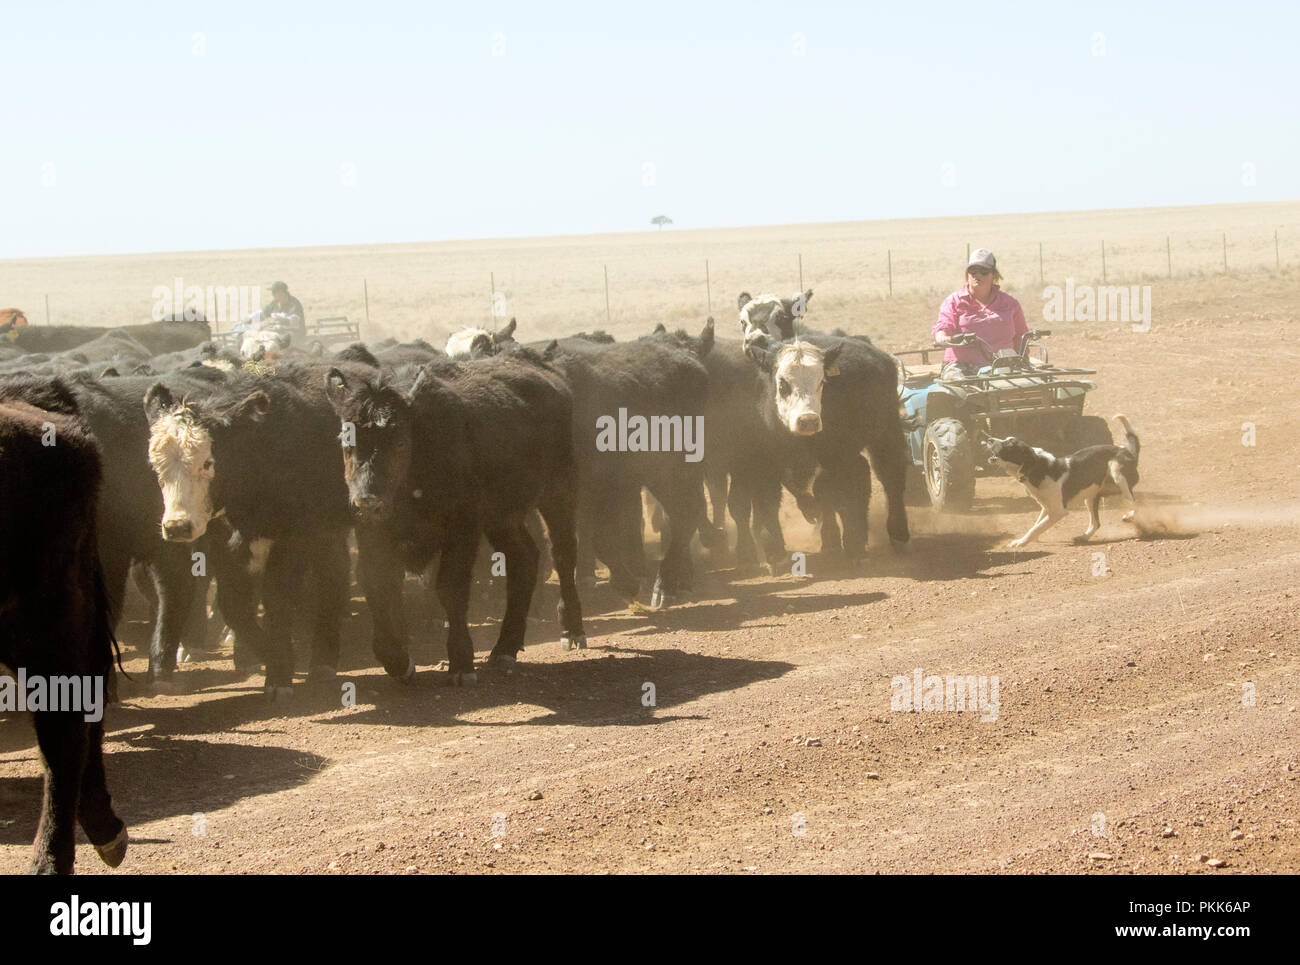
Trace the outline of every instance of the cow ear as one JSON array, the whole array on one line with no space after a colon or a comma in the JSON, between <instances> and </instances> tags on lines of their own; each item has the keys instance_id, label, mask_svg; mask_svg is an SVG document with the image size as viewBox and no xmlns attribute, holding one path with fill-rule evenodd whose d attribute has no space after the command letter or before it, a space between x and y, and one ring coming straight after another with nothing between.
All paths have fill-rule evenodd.
<instances>
[{"instance_id":1,"label":"cow ear","mask_svg":"<svg viewBox=\"0 0 1300 965\"><path fill-rule=\"evenodd\" d=\"M548 362L552 361L558 353L559 349L558 340L553 339L545 348L542 353L543 359Z\"/></svg>"},{"instance_id":2,"label":"cow ear","mask_svg":"<svg viewBox=\"0 0 1300 965\"><path fill-rule=\"evenodd\" d=\"M265 391L257 390L228 408L224 414L226 423L230 424L237 420L258 423L262 422L270 410L271 400Z\"/></svg>"},{"instance_id":3,"label":"cow ear","mask_svg":"<svg viewBox=\"0 0 1300 965\"><path fill-rule=\"evenodd\" d=\"M838 364L838 358L842 349L842 344L837 344L825 352L824 357L824 373L826 377L833 377L840 374L840 370Z\"/></svg>"},{"instance_id":4,"label":"cow ear","mask_svg":"<svg viewBox=\"0 0 1300 965\"><path fill-rule=\"evenodd\" d=\"M424 364L419 370L411 386L407 392L406 397L408 401L413 400L418 392L430 379L429 367Z\"/></svg>"},{"instance_id":5,"label":"cow ear","mask_svg":"<svg viewBox=\"0 0 1300 965\"><path fill-rule=\"evenodd\" d=\"M715 336L715 323L713 317L711 316L707 319L698 341L697 354L699 358L704 358L711 352L714 346Z\"/></svg>"},{"instance_id":6,"label":"cow ear","mask_svg":"<svg viewBox=\"0 0 1300 965\"><path fill-rule=\"evenodd\" d=\"M744 350L747 357L763 371L772 372L772 357L766 346L765 339L754 339L745 344Z\"/></svg>"},{"instance_id":7,"label":"cow ear","mask_svg":"<svg viewBox=\"0 0 1300 965\"><path fill-rule=\"evenodd\" d=\"M150 423L154 422L166 411L174 407L176 403L171 391L160 382L151 386L146 392L143 402L145 411Z\"/></svg>"},{"instance_id":8,"label":"cow ear","mask_svg":"<svg viewBox=\"0 0 1300 965\"><path fill-rule=\"evenodd\" d=\"M806 306L813 296L813 290L810 288L803 293L803 299L805 306Z\"/></svg>"},{"instance_id":9,"label":"cow ear","mask_svg":"<svg viewBox=\"0 0 1300 965\"><path fill-rule=\"evenodd\" d=\"M749 292L740 292L737 302L738 310L743 310L746 304L747 304L753 299Z\"/></svg>"},{"instance_id":10,"label":"cow ear","mask_svg":"<svg viewBox=\"0 0 1300 965\"><path fill-rule=\"evenodd\" d=\"M101 378L119 377L120 373L116 367L109 365L100 372L98 377Z\"/></svg>"},{"instance_id":11,"label":"cow ear","mask_svg":"<svg viewBox=\"0 0 1300 965\"><path fill-rule=\"evenodd\" d=\"M662 322L658 322L652 332L653 335L666 334L667 330L666 325Z\"/></svg>"},{"instance_id":12,"label":"cow ear","mask_svg":"<svg viewBox=\"0 0 1300 965\"><path fill-rule=\"evenodd\" d=\"M347 380L343 373L338 368L331 368L324 377L324 385L326 396L336 413L340 411L346 396Z\"/></svg>"},{"instance_id":13,"label":"cow ear","mask_svg":"<svg viewBox=\"0 0 1300 965\"><path fill-rule=\"evenodd\" d=\"M503 342L512 340L517 324L517 319L513 316L510 321L493 335L493 343L499 344Z\"/></svg>"}]
</instances>

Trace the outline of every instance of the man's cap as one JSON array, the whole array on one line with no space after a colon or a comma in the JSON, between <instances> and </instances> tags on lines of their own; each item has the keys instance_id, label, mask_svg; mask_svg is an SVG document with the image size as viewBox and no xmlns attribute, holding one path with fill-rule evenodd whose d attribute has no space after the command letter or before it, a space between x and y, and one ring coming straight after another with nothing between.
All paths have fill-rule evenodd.
<instances>
[{"instance_id":1,"label":"man's cap","mask_svg":"<svg viewBox=\"0 0 1300 965\"><path fill-rule=\"evenodd\" d=\"M274 281L271 286L271 292L275 293L279 291L288 291L287 285L282 281Z\"/></svg>"},{"instance_id":2,"label":"man's cap","mask_svg":"<svg viewBox=\"0 0 1300 965\"><path fill-rule=\"evenodd\" d=\"M992 270L996 270L996 260L994 255L989 249L983 248L979 248L971 253L968 263L968 268L973 267L984 267Z\"/></svg>"}]
</instances>

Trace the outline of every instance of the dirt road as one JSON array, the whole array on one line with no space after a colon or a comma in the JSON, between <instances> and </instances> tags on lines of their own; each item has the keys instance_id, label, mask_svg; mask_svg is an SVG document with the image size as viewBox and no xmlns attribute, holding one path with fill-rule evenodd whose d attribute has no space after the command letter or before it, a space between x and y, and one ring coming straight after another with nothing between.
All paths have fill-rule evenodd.
<instances>
[{"instance_id":1,"label":"dirt road","mask_svg":"<svg viewBox=\"0 0 1300 965\"><path fill-rule=\"evenodd\" d=\"M833 571L811 553L808 576L738 580L727 570L703 578L700 602L652 615L619 610L598 592L589 602L591 650L561 654L551 618L534 621L519 670L511 676L481 675L477 689L446 690L430 670L442 647L425 637L415 651L423 672L405 689L371 667L364 602L354 602L341 681L356 684L356 707L341 707L340 691L300 691L288 716L272 716L255 680L237 679L221 657L182 668L190 695L148 696L126 684L124 704L109 709L108 772L118 810L132 827L132 849L120 872L874 872L1300 872L1300 506L1296 501L1298 419L1290 391L1298 358L1283 294L1140 334L1076 330L1057 336L1052 356L1105 369L1092 413L1126 412L1143 438L1141 500L1150 538L1140 538L1108 505L1101 534L1088 546L1071 542L1087 523L1077 512L1024 552L1003 548L1032 521L1034 506L1011 479L981 482L977 513L953 519L916 509L911 549L894 555L876 532L871 562L859 572ZM26 721L0 719L0 873L25 870L39 804L39 768ZM919 675L971 675L997 681L997 712L892 710ZM79 845L78 871L103 872L90 847ZM479 647L490 647L495 630L486 622L473 630ZM794 549L815 549L810 533L791 527ZM139 621L124 628L127 643L144 643ZM128 671L144 671L141 651L128 648Z\"/></svg>"}]
</instances>

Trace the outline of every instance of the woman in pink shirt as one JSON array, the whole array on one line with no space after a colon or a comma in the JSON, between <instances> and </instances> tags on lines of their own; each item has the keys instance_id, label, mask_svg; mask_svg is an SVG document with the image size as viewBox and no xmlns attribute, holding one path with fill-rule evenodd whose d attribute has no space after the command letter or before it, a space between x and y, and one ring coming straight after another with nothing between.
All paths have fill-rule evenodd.
<instances>
[{"instance_id":1,"label":"woman in pink shirt","mask_svg":"<svg viewBox=\"0 0 1300 965\"><path fill-rule=\"evenodd\" d=\"M979 336L993 352L1006 349L1019 350L1021 338L1028 330L1023 310L1017 300L999 288L1001 276L996 267L996 259L990 250L981 248L972 253L966 272L966 287L947 297L940 308L938 320L933 329L933 339L936 344L946 344L956 335L971 333ZM980 346L974 345L951 345L947 349L941 377L954 378L975 374L978 369L989 362Z\"/></svg>"}]
</instances>

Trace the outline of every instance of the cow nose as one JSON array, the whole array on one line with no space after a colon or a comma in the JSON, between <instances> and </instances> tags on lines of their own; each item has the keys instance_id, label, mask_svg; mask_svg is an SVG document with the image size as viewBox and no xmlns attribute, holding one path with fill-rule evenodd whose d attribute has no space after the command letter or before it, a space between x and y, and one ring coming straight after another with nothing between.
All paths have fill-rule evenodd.
<instances>
[{"instance_id":1,"label":"cow nose","mask_svg":"<svg viewBox=\"0 0 1300 965\"><path fill-rule=\"evenodd\" d=\"M368 494L355 496L353 502L360 514L367 517L376 517L382 515L384 508L384 502L382 498Z\"/></svg>"},{"instance_id":2,"label":"cow nose","mask_svg":"<svg viewBox=\"0 0 1300 965\"><path fill-rule=\"evenodd\" d=\"M188 520L170 520L163 523L164 539L174 541L187 541L191 538L193 530L192 523Z\"/></svg>"},{"instance_id":3,"label":"cow nose","mask_svg":"<svg viewBox=\"0 0 1300 965\"><path fill-rule=\"evenodd\" d=\"M821 419L819 415L815 413L804 413L799 415L796 421L796 431L801 434L815 434L821 430Z\"/></svg>"}]
</instances>

